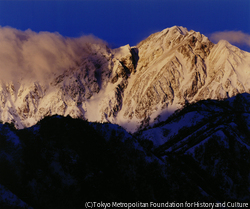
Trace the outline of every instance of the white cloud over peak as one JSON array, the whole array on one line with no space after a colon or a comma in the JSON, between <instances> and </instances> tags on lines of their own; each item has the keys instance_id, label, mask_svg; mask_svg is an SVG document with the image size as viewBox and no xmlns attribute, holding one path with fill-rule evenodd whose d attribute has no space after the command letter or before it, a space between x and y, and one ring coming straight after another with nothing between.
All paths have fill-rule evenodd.
<instances>
[{"instance_id":1,"label":"white cloud over peak","mask_svg":"<svg viewBox=\"0 0 250 209\"><path fill-rule=\"evenodd\" d=\"M17 77L47 79L51 73L57 73L74 66L85 54L88 54L90 44L97 44L103 46L107 46L105 42L90 35L77 38L69 38L61 36L59 33L41 32L37 33L30 30L23 31L8 27L0 27L0 80L12 80Z\"/></svg>"},{"instance_id":2,"label":"white cloud over peak","mask_svg":"<svg viewBox=\"0 0 250 209\"><path fill-rule=\"evenodd\" d=\"M232 44L237 44L250 46L250 35L241 31L224 31L222 32L217 32L213 33L210 35L210 39L211 41L216 43L220 41L221 40L226 40Z\"/></svg>"}]
</instances>

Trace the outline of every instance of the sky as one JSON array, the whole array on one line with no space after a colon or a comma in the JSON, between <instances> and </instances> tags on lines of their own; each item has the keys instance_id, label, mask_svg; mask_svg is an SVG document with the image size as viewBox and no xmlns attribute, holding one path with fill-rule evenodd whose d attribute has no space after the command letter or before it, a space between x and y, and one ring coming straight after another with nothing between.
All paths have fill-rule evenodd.
<instances>
[{"instance_id":1,"label":"sky","mask_svg":"<svg viewBox=\"0 0 250 209\"><path fill-rule=\"evenodd\" d=\"M0 0L0 27L8 26L23 31L29 29L36 32L44 31L60 33L62 36L75 37L92 34L97 37L104 40L114 47L117 47L128 44L133 46L140 42L151 34L176 25L185 27L189 30L195 30L211 38L214 43L221 39L226 39L231 43L241 48L250 52L250 0L80 0L76 1L72 0L49 0L37 1L7 0L9 1Z\"/></svg>"}]
</instances>

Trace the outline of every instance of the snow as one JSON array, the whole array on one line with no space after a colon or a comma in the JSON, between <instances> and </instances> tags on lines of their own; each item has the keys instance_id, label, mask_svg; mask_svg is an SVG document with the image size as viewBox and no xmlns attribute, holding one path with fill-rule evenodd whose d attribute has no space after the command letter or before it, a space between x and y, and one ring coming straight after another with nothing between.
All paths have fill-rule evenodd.
<instances>
[{"instance_id":1,"label":"snow","mask_svg":"<svg viewBox=\"0 0 250 209\"><path fill-rule=\"evenodd\" d=\"M218 142L222 143L220 144L226 148L229 148L229 143L228 145L227 137L222 130L217 130L217 131L213 133L213 134L202 141L194 146L187 150L186 153L194 155L195 151L196 148L206 144L209 140L214 140L214 136L216 136L220 137L220 141Z\"/></svg>"},{"instance_id":2,"label":"snow","mask_svg":"<svg viewBox=\"0 0 250 209\"><path fill-rule=\"evenodd\" d=\"M118 113L115 119L114 118L114 123L118 124L127 130L127 131L132 133L136 131L138 128L140 124L140 120L139 120L134 117L131 119L123 117L127 107L123 104L121 109ZM124 92L124 98L125 98L127 94L128 96L129 91L131 88L136 78L136 75L132 73L128 79L128 85ZM132 99L132 103L131 106L134 107L135 105L135 103ZM123 99L123 100L124 101L126 99Z\"/></svg>"},{"instance_id":3,"label":"snow","mask_svg":"<svg viewBox=\"0 0 250 209\"><path fill-rule=\"evenodd\" d=\"M156 124L163 121L167 120L168 117L173 114L176 110L180 108L180 106L178 105L172 105L167 108L163 110L158 106L156 111L151 114L150 119L150 126L152 127Z\"/></svg>"},{"instance_id":4,"label":"snow","mask_svg":"<svg viewBox=\"0 0 250 209\"><path fill-rule=\"evenodd\" d=\"M249 145L242 141L239 137L235 137L235 141L236 139L239 143L240 141L240 144L243 144L249 151L250 149L250 145Z\"/></svg>"},{"instance_id":5,"label":"snow","mask_svg":"<svg viewBox=\"0 0 250 209\"><path fill-rule=\"evenodd\" d=\"M11 141L14 145L16 147L21 144L21 143L18 136L13 132L11 131L9 131L7 135L6 134L8 141Z\"/></svg>"},{"instance_id":6,"label":"snow","mask_svg":"<svg viewBox=\"0 0 250 209\"><path fill-rule=\"evenodd\" d=\"M129 44L126 45L115 49L113 51L116 56L116 57L118 60L123 57L124 57L130 54L130 52L131 48Z\"/></svg>"},{"instance_id":7,"label":"snow","mask_svg":"<svg viewBox=\"0 0 250 209\"><path fill-rule=\"evenodd\" d=\"M29 127L34 124L36 124L37 120L34 118L28 118L25 120L23 120L23 123L25 127Z\"/></svg>"},{"instance_id":8,"label":"snow","mask_svg":"<svg viewBox=\"0 0 250 209\"><path fill-rule=\"evenodd\" d=\"M177 54L172 53L179 47L183 44L182 42L169 49L164 46L163 50L164 50L163 54L157 58L153 60L147 70L139 72L138 74L131 75L128 81L129 83L127 88L124 93L124 101L127 97L131 97L130 91L133 87L135 82L142 80L148 79L147 82L142 82L138 85L140 85L141 95L144 95L147 90L150 86L153 81L158 78L161 73L162 68ZM171 105L166 109L161 109L160 104L153 109L157 109L150 114L150 125L152 126L156 123L155 119L159 115L161 116L159 121L163 121L167 119L175 110L181 107L176 99L173 105ZM124 127L128 131L132 132L132 133L136 131L140 125L140 120L134 117L131 119L125 119L123 116L128 107L123 106L122 110L118 114L114 122ZM175 28L185 35L187 33L187 29L182 27L174 27L170 30L176 29ZM162 47L159 42L157 46L155 43L150 43L153 48L157 48ZM160 39L162 35L170 29L165 29L157 35ZM132 100L131 108L134 109L137 104L137 101ZM164 39L171 39L171 36L175 37L177 35L167 35ZM182 59L179 55L178 57L182 63ZM183 78L187 75L186 74L182 74ZM152 53L150 50L148 53Z\"/></svg>"},{"instance_id":9,"label":"snow","mask_svg":"<svg viewBox=\"0 0 250 209\"><path fill-rule=\"evenodd\" d=\"M203 79L201 74L204 73L204 83L198 87L198 91L189 102L195 102L202 99L218 99L234 95L237 91L241 93L250 91L250 53L244 52L225 41L221 41L212 47L209 55L199 62L193 67L189 55L183 54L178 50L180 46L184 46L189 44L190 39L194 36L199 40L199 44L204 43L210 43L207 37L194 31L189 31L185 28L181 26L173 26L175 27L165 29L149 37L138 45L139 57L136 72L131 74L128 79L120 77L114 84L110 82L112 78L122 66L120 62L131 62L131 47L126 45L116 49L109 49L102 43L89 44L83 53L81 62L65 71L58 71L55 73L50 73L47 80L36 78L29 77L27 78L21 77L9 83L4 82L0 82L0 90L2 94L0 98L0 119L6 122L15 121L16 128L30 127L47 115L60 114L60 115L84 118L90 121L107 122L115 123L120 125L130 132L136 132L145 118L136 118L135 111L149 89L155 87L154 81L161 78L163 71L168 70L165 66L176 61L179 65L173 67L176 72L175 79L179 82L173 94L174 97L173 104L171 99L167 99L165 107L161 102L148 108L150 109L144 117L150 117L149 125L152 127L158 122L166 120L175 110L181 108L187 98L185 98L184 93L190 86L190 81L194 79L193 75L198 72ZM61 90L68 85L75 85L80 88L75 80L79 79L80 76L86 95L79 99L79 103L69 92ZM115 94L116 88L124 81L128 82L128 86L121 93L122 101L117 101ZM29 108L29 112L26 116L22 112L26 106ZM120 109L114 113L112 109L117 103ZM56 84L55 80L58 76L62 76L62 81ZM201 96L198 94L205 89L208 89L208 93ZM198 56L195 50L190 48L190 54ZM135 115L131 118L123 115L128 112ZM97 83L99 83L100 91L93 90ZM157 143L163 143L164 139L160 138ZM87 100L89 93L94 96ZM180 99L175 95L180 92ZM160 95L160 91L156 90L156 94ZM113 114L107 115L107 110ZM226 86L227 81L231 85ZM97 68L95 64L101 65ZM37 86L37 92L34 90ZM169 85L166 81L165 85Z\"/></svg>"},{"instance_id":10,"label":"snow","mask_svg":"<svg viewBox=\"0 0 250 209\"><path fill-rule=\"evenodd\" d=\"M93 122L98 121L102 121L102 117L101 110L103 104L107 99L109 102L109 98L113 96L114 90L116 87L116 85L111 83L108 83L107 87L103 89L102 88L98 94L94 94L90 99L85 102L87 112L86 110L86 112L85 116L89 121ZM121 78L117 81L119 82L119 81Z\"/></svg>"},{"instance_id":11,"label":"snow","mask_svg":"<svg viewBox=\"0 0 250 209\"><path fill-rule=\"evenodd\" d=\"M249 88L249 89L246 89L247 92L250 92L250 58L250 53L248 54L246 55L248 55L240 65L239 63L238 69L240 69L236 71L236 73L239 79L243 84L244 86L248 86Z\"/></svg>"},{"instance_id":12,"label":"snow","mask_svg":"<svg viewBox=\"0 0 250 209\"><path fill-rule=\"evenodd\" d=\"M27 204L17 197L17 196L7 189L2 185L0 183L0 202L2 202L7 203L5 204L9 206L13 207L12 206L30 209L31 209L33 208L27 205Z\"/></svg>"},{"instance_id":13,"label":"snow","mask_svg":"<svg viewBox=\"0 0 250 209\"><path fill-rule=\"evenodd\" d=\"M190 127L195 124L201 121L205 118L205 116L196 111L192 112L190 112L172 122L162 126L158 128L159 127L151 129L150 129L143 132L142 137L152 140L155 146L159 146L163 144L172 136L176 135L181 128L186 127ZM164 131L168 132L168 133L165 137L164 135Z\"/></svg>"}]
</instances>

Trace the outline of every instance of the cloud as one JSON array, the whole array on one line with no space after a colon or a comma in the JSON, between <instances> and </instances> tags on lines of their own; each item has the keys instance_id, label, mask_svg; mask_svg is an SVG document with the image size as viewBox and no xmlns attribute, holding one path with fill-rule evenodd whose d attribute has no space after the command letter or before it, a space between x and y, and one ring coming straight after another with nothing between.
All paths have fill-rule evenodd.
<instances>
[{"instance_id":1,"label":"cloud","mask_svg":"<svg viewBox=\"0 0 250 209\"><path fill-rule=\"evenodd\" d=\"M226 40L232 44L237 44L250 46L250 35L242 32L243 31L226 31L222 32L216 32L210 35L210 39L211 41L216 43L220 40Z\"/></svg>"},{"instance_id":2,"label":"cloud","mask_svg":"<svg viewBox=\"0 0 250 209\"><path fill-rule=\"evenodd\" d=\"M106 47L106 43L103 41L91 35L77 38L70 38L64 37L57 33L41 32L37 33L30 30L22 31L9 27L0 27L0 80L12 80L20 77L25 78L46 79L51 76L51 73L59 73L74 66L76 62L79 62L83 56L87 56L90 49L90 45L94 44L102 47Z\"/></svg>"}]
</instances>

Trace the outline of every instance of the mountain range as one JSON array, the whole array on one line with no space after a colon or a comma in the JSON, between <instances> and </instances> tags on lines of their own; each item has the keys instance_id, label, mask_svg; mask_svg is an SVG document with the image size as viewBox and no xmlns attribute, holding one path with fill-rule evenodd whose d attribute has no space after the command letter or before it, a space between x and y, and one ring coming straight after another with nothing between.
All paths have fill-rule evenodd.
<instances>
[{"instance_id":1,"label":"mountain range","mask_svg":"<svg viewBox=\"0 0 250 209\"><path fill-rule=\"evenodd\" d=\"M89 121L108 122L120 125L132 133L166 119L171 113L189 103L210 99L218 100L231 97L241 93L249 93L250 85L248 77L250 54L245 52L223 40L214 45L208 38L198 32L189 31L185 28L175 26L153 34L134 47L127 45L113 50L103 43L86 43L80 59L75 61L68 69L47 73L46 79L39 77L31 77L27 80L24 75L20 75L11 80L1 79L0 88L0 121L12 123L19 129L32 126L46 116L58 114L64 116L68 115L74 118L81 118Z\"/></svg>"},{"instance_id":2,"label":"mountain range","mask_svg":"<svg viewBox=\"0 0 250 209\"><path fill-rule=\"evenodd\" d=\"M72 58L73 65L66 69L48 72L43 77L18 75L13 79L2 79L0 83L0 118L3 124L0 124L0 165L4 172L0 172L0 206L8 208L83 208L86 201L159 202L208 202L221 203L236 202L240 204L250 202L250 94L250 53L243 51L223 40L215 44L202 34L182 27L175 26L151 35L133 48L128 45L113 49L103 42L85 44L79 59Z\"/></svg>"}]
</instances>

